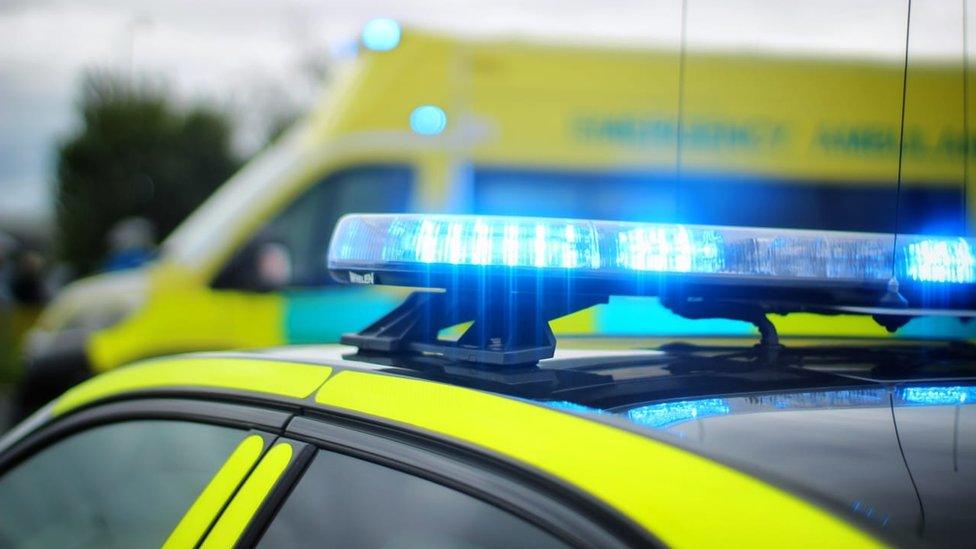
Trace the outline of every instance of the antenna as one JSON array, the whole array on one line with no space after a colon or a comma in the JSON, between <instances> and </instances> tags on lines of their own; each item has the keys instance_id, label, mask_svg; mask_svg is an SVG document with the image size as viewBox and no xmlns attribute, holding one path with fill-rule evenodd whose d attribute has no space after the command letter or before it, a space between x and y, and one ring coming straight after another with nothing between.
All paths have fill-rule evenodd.
<instances>
[{"instance_id":1,"label":"antenna","mask_svg":"<svg viewBox=\"0 0 976 549\"><path fill-rule=\"evenodd\" d=\"M963 234L969 235L969 199L970 151L971 146L969 112L969 84L968 80L969 70L969 49L968 32L969 4L968 0L963 0L963 19L962 23L963 45L962 57L963 67L962 73L963 77L963 143L964 147L963 156L963 194L962 198L963 218Z\"/></svg>"},{"instance_id":2,"label":"antenna","mask_svg":"<svg viewBox=\"0 0 976 549\"><path fill-rule=\"evenodd\" d=\"M687 0L682 0L681 9L681 30L677 90L676 144L676 157L674 181L674 200L676 216L676 221L685 222L682 196L683 160L683 140L684 118L685 83L687 48L687 13L688 9Z\"/></svg>"},{"instance_id":3,"label":"antenna","mask_svg":"<svg viewBox=\"0 0 976 549\"><path fill-rule=\"evenodd\" d=\"M912 2L908 0L907 5L907 16L905 38L905 52L903 72L903 81L898 160L896 195L894 218L894 235L892 247L892 280L897 281L895 277L898 247L897 243L900 230L900 203L902 188L902 170L904 151L904 138L907 97L907 87L910 44L911 10Z\"/></svg>"}]
</instances>

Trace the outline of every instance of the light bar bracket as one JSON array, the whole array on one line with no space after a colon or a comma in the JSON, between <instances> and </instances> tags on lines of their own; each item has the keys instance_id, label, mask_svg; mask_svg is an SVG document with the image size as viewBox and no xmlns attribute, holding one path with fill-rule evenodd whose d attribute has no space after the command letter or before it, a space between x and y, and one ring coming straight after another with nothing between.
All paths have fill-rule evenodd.
<instances>
[{"instance_id":1,"label":"light bar bracket","mask_svg":"<svg viewBox=\"0 0 976 549\"><path fill-rule=\"evenodd\" d=\"M767 318L767 312L760 303L748 303L713 301L709 301L697 299L664 299L663 304L675 314L692 320L721 318L748 322L756 326L760 334L759 346L766 348L776 348L780 346L778 333L774 324Z\"/></svg>"},{"instance_id":2,"label":"light bar bracket","mask_svg":"<svg viewBox=\"0 0 976 549\"><path fill-rule=\"evenodd\" d=\"M554 319L607 301L607 296L585 295L548 299L533 294L512 292L486 292L477 299L464 299L446 292L417 291L413 293L399 306L357 334L346 334L341 339L341 343L357 347L360 352L390 354L414 353L439 355L448 360L499 366L523 366L554 356L556 341L548 322ZM441 340L438 336L441 330L469 321L475 321L457 341Z\"/></svg>"}]
</instances>

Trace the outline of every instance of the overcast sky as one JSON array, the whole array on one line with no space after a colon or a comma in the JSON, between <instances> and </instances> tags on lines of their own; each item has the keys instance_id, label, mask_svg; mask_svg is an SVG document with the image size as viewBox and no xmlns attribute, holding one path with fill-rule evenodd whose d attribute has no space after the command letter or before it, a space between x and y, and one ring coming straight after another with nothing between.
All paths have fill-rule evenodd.
<instances>
[{"instance_id":1,"label":"overcast sky","mask_svg":"<svg viewBox=\"0 0 976 549\"><path fill-rule=\"evenodd\" d=\"M682 0L486 0L482 2L403 0L153 0L0 0L0 227L14 219L40 222L50 215L52 171L55 147L76 125L74 109L80 73L87 68L96 67L128 71L164 82L182 98L203 98L233 109L284 91L293 102L308 101L314 92L305 67L310 59L329 59L349 49L363 23L376 16L394 17L410 25L462 35L521 37L539 41L575 41L667 47L679 43ZM905 7L896 0L838 0L789 2L785 0L688 0L688 45L712 49L755 49L812 55L873 57L895 62L904 54ZM946 59L958 54L962 38L961 0L914 0L913 53Z\"/></svg>"}]
</instances>

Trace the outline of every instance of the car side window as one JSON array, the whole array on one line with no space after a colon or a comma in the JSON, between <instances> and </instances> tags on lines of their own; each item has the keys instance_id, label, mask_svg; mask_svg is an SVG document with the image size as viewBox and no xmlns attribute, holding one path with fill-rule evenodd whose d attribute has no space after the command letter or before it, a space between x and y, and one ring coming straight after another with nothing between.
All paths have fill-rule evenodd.
<instances>
[{"instance_id":1,"label":"car side window","mask_svg":"<svg viewBox=\"0 0 976 549\"><path fill-rule=\"evenodd\" d=\"M245 431L210 425L180 421L140 420L99 426L70 436L47 447L0 476L0 547L159 547L245 435Z\"/></svg>"},{"instance_id":2,"label":"car side window","mask_svg":"<svg viewBox=\"0 0 976 549\"><path fill-rule=\"evenodd\" d=\"M520 518L461 492L384 466L328 451L320 451L271 523L257 546L267 548L316 547L359 547L363 548L416 547L531 547L535 548L566 547L561 541Z\"/></svg>"},{"instance_id":3,"label":"car side window","mask_svg":"<svg viewBox=\"0 0 976 549\"><path fill-rule=\"evenodd\" d=\"M332 230L339 218L346 213L394 213L406 211L411 200L412 172L407 166L383 165L371 165L351 168L333 173L309 189L266 224L233 258L214 281L214 287L253 290L274 290L289 287L315 287L331 283L326 266L327 249Z\"/></svg>"}]
</instances>

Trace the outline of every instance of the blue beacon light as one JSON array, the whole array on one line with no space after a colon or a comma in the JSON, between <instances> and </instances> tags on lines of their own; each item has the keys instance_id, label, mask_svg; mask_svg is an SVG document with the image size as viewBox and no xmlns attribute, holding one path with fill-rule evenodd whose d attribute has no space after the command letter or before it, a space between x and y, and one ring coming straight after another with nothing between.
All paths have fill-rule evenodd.
<instances>
[{"instance_id":1,"label":"blue beacon light","mask_svg":"<svg viewBox=\"0 0 976 549\"><path fill-rule=\"evenodd\" d=\"M409 121L412 131L420 135L431 136L437 135L441 133L445 130L447 123L447 116L444 110L434 105L424 105L414 109L410 114Z\"/></svg>"},{"instance_id":2,"label":"blue beacon light","mask_svg":"<svg viewBox=\"0 0 976 549\"><path fill-rule=\"evenodd\" d=\"M912 239L903 247L905 276L912 280L923 282L948 283L976 283L976 253L972 244L964 238L958 238L920 238Z\"/></svg>"},{"instance_id":3,"label":"blue beacon light","mask_svg":"<svg viewBox=\"0 0 976 549\"><path fill-rule=\"evenodd\" d=\"M644 272L724 276L750 276L766 278L823 279L885 282L891 277L891 235L764 229L562 219L485 216L396 214L392 215L355 215L343 217L334 233L329 260L330 269L381 269L393 262L401 266L481 266L560 270L596 274L618 274Z\"/></svg>"},{"instance_id":4,"label":"blue beacon light","mask_svg":"<svg viewBox=\"0 0 976 549\"><path fill-rule=\"evenodd\" d=\"M370 50L377 51L390 51L398 46L401 38L401 29L399 24L395 20L387 18L377 18L366 23L362 29L361 38L363 46Z\"/></svg>"},{"instance_id":5,"label":"blue beacon light","mask_svg":"<svg viewBox=\"0 0 976 549\"><path fill-rule=\"evenodd\" d=\"M561 219L490 216L397 214L387 215L356 214L342 219L335 233L330 261L340 267L349 260L361 260L376 266L392 261L407 264L470 265L566 269L600 272L654 272L851 281L886 281L894 275L907 281L962 284L976 283L976 244L970 239L899 235L896 254L901 260L893 270L894 234L859 233ZM410 125L419 133L431 135L442 131L447 121L442 109L429 105L414 110Z\"/></svg>"}]
</instances>

